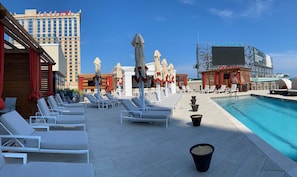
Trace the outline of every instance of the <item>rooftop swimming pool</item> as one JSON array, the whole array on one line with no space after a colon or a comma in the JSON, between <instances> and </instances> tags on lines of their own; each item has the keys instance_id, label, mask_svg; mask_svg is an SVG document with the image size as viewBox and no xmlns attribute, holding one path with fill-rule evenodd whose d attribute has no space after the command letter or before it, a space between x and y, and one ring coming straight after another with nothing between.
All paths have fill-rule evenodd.
<instances>
[{"instance_id":1,"label":"rooftop swimming pool","mask_svg":"<svg viewBox=\"0 0 297 177\"><path fill-rule=\"evenodd\" d=\"M257 96L251 95L249 96L230 97L216 98L212 98L213 100L252 131L257 135L276 149L288 157L297 162L297 102L288 100L265 97L266 96Z\"/></svg>"}]
</instances>

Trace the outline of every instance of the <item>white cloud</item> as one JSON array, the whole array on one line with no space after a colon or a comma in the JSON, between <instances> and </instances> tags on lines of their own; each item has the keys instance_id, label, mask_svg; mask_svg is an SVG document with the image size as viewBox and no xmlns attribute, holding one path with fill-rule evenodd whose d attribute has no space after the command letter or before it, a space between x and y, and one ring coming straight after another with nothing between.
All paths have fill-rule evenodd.
<instances>
[{"instance_id":1,"label":"white cloud","mask_svg":"<svg viewBox=\"0 0 297 177\"><path fill-rule=\"evenodd\" d=\"M273 4L274 4L275 0L240 0L240 6L236 6L239 4L234 4L228 9L224 9L210 8L210 13L211 13L222 18L233 18L244 17L253 18L260 17L266 14L271 13Z\"/></svg>"},{"instance_id":2,"label":"white cloud","mask_svg":"<svg viewBox=\"0 0 297 177\"><path fill-rule=\"evenodd\" d=\"M241 15L247 17L258 17L263 15L264 14L268 13L270 11L273 4L275 0L256 0L254 1L250 1L249 5L248 3L248 8L246 10L245 9Z\"/></svg>"},{"instance_id":3,"label":"white cloud","mask_svg":"<svg viewBox=\"0 0 297 177\"><path fill-rule=\"evenodd\" d=\"M191 5L195 3L195 0L180 0L181 2L182 3L187 5Z\"/></svg>"},{"instance_id":4,"label":"white cloud","mask_svg":"<svg viewBox=\"0 0 297 177\"><path fill-rule=\"evenodd\" d=\"M225 18L227 17L228 18L232 17L233 13L233 11L229 10L220 10L213 8L211 8L210 11L213 15L216 15L220 17Z\"/></svg>"}]
</instances>

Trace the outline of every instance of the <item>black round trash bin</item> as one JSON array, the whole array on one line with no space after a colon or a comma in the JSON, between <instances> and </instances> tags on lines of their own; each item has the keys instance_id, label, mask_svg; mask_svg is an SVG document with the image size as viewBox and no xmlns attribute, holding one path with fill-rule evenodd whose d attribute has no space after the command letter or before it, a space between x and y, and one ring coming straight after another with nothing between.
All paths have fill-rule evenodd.
<instances>
[{"instance_id":1,"label":"black round trash bin","mask_svg":"<svg viewBox=\"0 0 297 177\"><path fill-rule=\"evenodd\" d=\"M199 172L206 172L209 168L213 152L214 152L214 148L212 145L204 143L200 144L197 144L191 147L190 150L190 154L192 155L196 168Z\"/></svg>"},{"instance_id":2,"label":"black round trash bin","mask_svg":"<svg viewBox=\"0 0 297 177\"><path fill-rule=\"evenodd\" d=\"M192 104L191 107L192 107L192 111L197 112L198 110L199 104Z\"/></svg>"},{"instance_id":3,"label":"black round trash bin","mask_svg":"<svg viewBox=\"0 0 297 177\"><path fill-rule=\"evenodd\" d=\"M193 124L193 126L200 126L202 117L204 117L200 114L195 114L190 116Z\"/></svg>"}]
</instances>

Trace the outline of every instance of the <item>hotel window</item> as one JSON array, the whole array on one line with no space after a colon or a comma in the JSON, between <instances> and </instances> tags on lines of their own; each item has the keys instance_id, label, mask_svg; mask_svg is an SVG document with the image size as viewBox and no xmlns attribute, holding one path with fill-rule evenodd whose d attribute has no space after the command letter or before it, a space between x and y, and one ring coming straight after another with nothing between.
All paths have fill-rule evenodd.
<instances>
[{"instance_id":1,"label":"hotel window","mask_svg":"<svg viewBox=\"0 0 297 177\"><path fill-rule=\"evenodd\" d=\"M28 19L28 31L30 35L33 35L33 19Z\"/></svg>"},{"instance_id":2,"label":"hotel window","mask_svg":"<svg viewBox=\"0 0 297 177\"><path fill-rule=\"evenodd\" d=\"M51 33L51 18L48 18L48 33Z\"/></svg>"},{"instance_id":3,"label":"hotel window","mask_svg":"<svg viewBox=\"0 0 297 177\"><path fill-rule=\"evenodd\" d=\"M59 20L59 37L63 36L62 35L62 19L61 18L57 19ZM61 39L60 38L60 40L61 40Z\"/></svg>"},{"instance_id":4,"label":"hotel window","mask_svg":"<svg viewBox=\"0 0 297 177\"><path fill-rule=\"evenodd\" d=\"M75 17L74 22L74 36L77 36L77 19Z\"/></svg>"},{"instance_id":5,"label":"hotel window","mask_svg":"<svg viewBox=\"0 0 297 177\"><path fill-rule=\"evenodd\" d=\"M42 29L43 37L46 37L44 35L46 32L46 23L45 19L42 19Z\"/></svg>"},{"instance_id":6,"label":"hotel window","mask_svg":"<svg viewBox=\"0 0 297 177\"><path fill-rule=\"evenodd\" d=\"M69 26L68 24L69 28L68 26L68 32L69 36L72 36L72 19L70 18L69 17L68 22Z\"/></svg>"},{"instance_id":7,"label":"hotel window","mask_svg":"<svg viewBox=\"0 0 297 177\"><path fill-rule=\"evenodd\" d=\"M64 36L68 36L68 24L69 26L68 20L66 17L64 20Z\"/></svg>"},{"instance_id":8,"label":"hotel window","mask_svg":"<svg viewBox=\"0 0 297 177\"><path fill-rule=\"evenodd\" d=\"M40 37L40 30L41 24L40 23L40 19L37 19L37 36Z\"/></svg>"}]
</instances>

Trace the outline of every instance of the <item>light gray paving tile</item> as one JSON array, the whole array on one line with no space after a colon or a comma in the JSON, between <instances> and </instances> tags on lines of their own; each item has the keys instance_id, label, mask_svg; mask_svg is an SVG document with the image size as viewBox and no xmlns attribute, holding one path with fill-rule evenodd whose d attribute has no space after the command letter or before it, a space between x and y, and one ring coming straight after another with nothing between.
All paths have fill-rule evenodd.
<instances>
[{"instance_id":1,"label":"light gray paving tile","mask_svg":"<svg viewBox=\"0 0 297 177\"><path fill-rule=\"evenodd\" d=\"M285 177L285 175L284 171L272 171L262 170L260 176L258 177Z\"/></svg>"}]
</instances>

